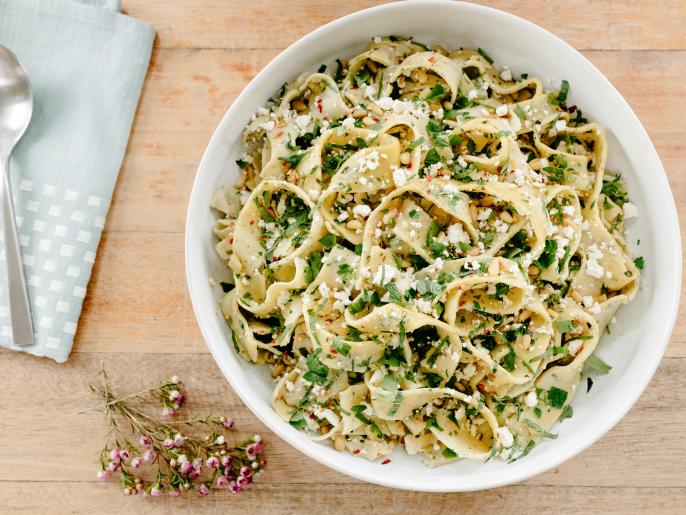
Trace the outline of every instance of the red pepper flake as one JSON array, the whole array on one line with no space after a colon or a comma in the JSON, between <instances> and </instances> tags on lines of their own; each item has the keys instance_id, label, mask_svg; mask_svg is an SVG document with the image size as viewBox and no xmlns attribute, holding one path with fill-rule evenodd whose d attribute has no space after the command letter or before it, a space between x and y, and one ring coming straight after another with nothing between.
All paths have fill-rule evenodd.
<instances>
[{"instance_id":1,"label":"red pepper flake","mask_svg":"<svg viewBox=\"0 0 686 515\"><path fill-rule=\"evenodd\" d=\"M360 453L360 449L356 449L351 452L353 453L351 454L356 455Z\"/></svg>"},{"instance_id":2,"label":"red pepper flake","mask_svg":"<svg viewBox=\"0 0 686 515\"><path fill-rule=\"evenodd\" d=\"M488 373L487 376L492 379L493 379L497 376L495 374L491 372L492 373Z\"/></svg>"},{"instance_id":3,"label":"red pepper flake","mask_svg":"<svg viewBox=\"0 0 686 515\"><path fill-rule=\"evenodd\" d=\"M384 459L381 463L383 465L385 465L391 462L391 460L387 458L388 459Z\"/></svg>"},{"instance_id":4,"label":"red pepper flake","mask_svg":"<svg viewBox=\"0 0 686 515\"><path fill-rule=\"evenodd\" d=\"M317 108L320 114L323 112L322 100L321 97L319 97L316 104L317 106Z\"/></svg>"},{"instance_id":5,"label":"red pepper flake","mask_svg":"<svg viewBox=\"0 0 686 515\"><path fill-rule=\"evenodd\" d=\"M267 213L271 215L272 217L276 217L276 215L273 209L272 208L268 208L267 211Z\"/></svg>"},{"instance_id":6,"label":"red pepper flake","mask_svg":"<svg viewBox=\"0 0 686 515\"><path fill-rule=\"evenodd\" d=\"M485 393L485 388L486 388L484 384L482 383L478 383L477 387L478 389L481 393Z\"/></svg>"},{"instance_id":7,"label":"red pepper flake","mask_svg":"<svg viewBox=\"0 0 686 515\"><path fill-rule=\"evenodd\" d=\"M274 135L277 137L279 137L283 135L284 133L283 131L279 131Z\"/></svg>"},{"instance_id":8,"label":"red pepper flake","mask_svg":"<svg viewBox=\"0 0 686 515\"><path fill-rule=\"evenodd\" d=\"M433 55L428 58L428 62L433 63L435 62L436 58L436 57L437 56Z\"/></svg>"},{"instance_id":9,"label":"red pepper flake","mask_svg":"<svg viewBox=\"0 0 686 515\"><path fill-rule=\"evenodd\" d=\"M252 225L255 223L255 222L256 221L252 220L249 222L251 226Z\"/></svg>"},{"instance_id":10,"label":"red pepper flake","mask_svg":"<svg viewBox=\"0 0 686 515\"><path fill-rule=\"evenodd\" d=\"M330 353L334 355L338 353L337 352L335 348L334 350L333 347L330 351Z\"/></svg>"}]
</instances>

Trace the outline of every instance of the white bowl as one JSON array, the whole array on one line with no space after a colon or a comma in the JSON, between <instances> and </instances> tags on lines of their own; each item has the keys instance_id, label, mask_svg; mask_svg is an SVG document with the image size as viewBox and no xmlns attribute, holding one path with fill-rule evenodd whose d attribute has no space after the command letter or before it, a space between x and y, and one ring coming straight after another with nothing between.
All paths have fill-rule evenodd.
<instances>
[{"instance_id":1,"label":"white bowl","mask_svg":"<svg viewBox=\"0 0 686 515\"><path fill-rule=\"evenodd\" d=\"M628 412L653 376L669 340L677 312L681 280L681 248L677 214L663 167L642 125L621 95L587 59L559 38L532 23L503 12L471 4L440 1L394 3L360 11L323 26L284 50L249 83L227 112L212 137L199 168L191 194L186 227L186 272L193 305L201 331L216 362L240 398L271 430L304 454L342 473L377 484L411 490L452 492L484 489L520 481L561 464L594 443ZM640 291L632 303L621 308L611 334L602 337L598 354L614 367L609 375L597 378L589 395L582 388L573 400L574 416L555 428L560 438L539 444L528 457L511 464L493 460L487 464L467 460L434 469L426 468L417 457L407 456L402 449L396 450L387 466L334 450L328 443L317 443L279 418L270 405L272 386L267 368L246 364L233 350L229 329L218 308L221 288L209 284L208 277L220 281L230 275L214 252L215 238L211 230L215 218L208 205L213 192L236 178L237 168L234 162L242 153L240 136L250 116L286 81L307 69L315 70L321 63L332 63L336 57L358 54L373 36L390 34L412 36L421 42L439 43L448 48L484 48L500 65L507 64L517 73L527 72L542 78L567 79L571 83L570 103L579 105L586 115L606 128L609 142L608 168L621 170L628 183L630 196L639 209L639 218L628 222L628 240L636 255L643 255L646 263Z\"/></svg>"}]
</instances>

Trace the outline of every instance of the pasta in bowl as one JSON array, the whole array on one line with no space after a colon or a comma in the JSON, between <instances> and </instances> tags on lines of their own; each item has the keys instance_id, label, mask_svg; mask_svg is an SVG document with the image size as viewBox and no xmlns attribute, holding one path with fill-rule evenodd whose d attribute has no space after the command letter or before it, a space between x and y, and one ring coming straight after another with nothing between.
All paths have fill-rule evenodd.
<instances>
[{"instance_id":1,"label":"pasta in bowl","mask_svg":"<svg viewBox=\"0 0 686 515\"><path fill-rule=\"evenodd\" d=\"M375 37L364 52L338 64L333 72L304 73L252 117L242 136L247 152L236 162L241 172L235 184L218 190L210 204L221 214L215 228L218 253L232 272L234 283L220 303L231 330L235 349L248 362L269 365L275 384L271 404L282 419L316 439L330 439L334 447L371 460L383 459L398 445L433 467L464 458L516 460L528 454L541 439L555 437L550 427L574 414L570 403L578 387L584 366L607 367L593 352L619 306L632 300L638 289L642 259L634 260L623 238L625 220L637 215L620 176L606 171L607 142L602 126L585 119L580 109L567 103L569 84L564 80L556 91L546 91L540 78L495 68L484 49L450 51L399 37Z\"/></svg>"},{"instance_id":2,"label":"pasta in bowl","mask_svg":"<svg viewBox=\"0 0 686 515\"><path fill-rule=\"evenodd\" d=\"M514 16L469 3L429 1L393 3L361 11L326 25L292 45L261 71L232 104L213 135L198 170L190 200L185 235L187 280L198 325L217 365L248 408L278 436L305 455L351 477L391 487L427 491L466 491L494 487L522 480L556 466L585 449L613 427L638 399L659 364L677 314L681 261L678 223L671 193L658 156L636 116L612 85L579 53L547 31ZM497 92L502 101L492 103L481 87L467 88L465 76L477 86L476 69L462 69L457 78L424 67L400 76L417 93L406 96L384 88L393 65L352 58L388 42L412 47L412 55L463 49L501 87L539 78L541 89L528 85L525 92ZM552 126L527 142L515 125L545 118L525 110L527 105L561 115ZM502 156L520 154L530 170L544 179L531 201L524 196L534 175L517 173ZM297 399L319 397L338 372L331 405L303 406L297 417ZM280 121L275 113L287 100L296 116L284 126L294 137L281 140L273 130ZM605 248L584 239L601 235L604 226L623 251L610 262ZM457 112L478 109L466 101L487 104L475 119L458 118ZM384 128L377 107L385 118L406 115L408 123ZM433 405L422 426L405 414ZM325 118L309 104L320 95L323 109L339 109ZM621 280L594 293L607 271ZM641 274L625 275L640 256L646 262ZM256 129L254 147L243 142L246 125ZM237 310L238 331L232 331L225 315ZM595 216L589 198L608 198ZM414 96L429 107L405 112ZM372 38L380 34L405 34L403 41ZM604 168L606 181L598 183L589 172ZM233 266L243 267L252 274L234 278ZM291 364L277 362L284 350L295 359ZM460 376L451 383L449 376L453 361ZM416 47L406 41L410 35L429 48ZM338 56L348 74L338 79ZM474 319L485 325L470 336ZM598 129L584 131L585 117ZM307 175L320 163L323 175ZM259 278L268 265L279 270ZM490 403L489 396L516 401ZM334 182L352 191L332 191ZM550 309L556 291L562 302ZM366 116L352 111L364 103ZM564 373L553 379L552 367ZM370 173L356 171L363 163ZM245 186L235 182L245 174ZM537 283L551 285L540 292Z\"/></svg>"}]
</instances>

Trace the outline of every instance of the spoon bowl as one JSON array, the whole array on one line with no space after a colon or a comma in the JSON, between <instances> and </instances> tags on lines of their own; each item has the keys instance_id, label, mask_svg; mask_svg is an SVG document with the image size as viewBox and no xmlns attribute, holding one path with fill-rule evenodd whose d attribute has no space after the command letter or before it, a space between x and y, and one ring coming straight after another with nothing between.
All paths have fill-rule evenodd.
<instances>
[{"instance_id":1,"label":"spoon bowl","mask_svg":"<svg viewBox=\"0 0 686 515\"><path fill-rule=\"evenodd\" d=\"M33 112L33 96L28 75L13 53L6 46L0 45L0 158L7 157L23 135L28 127Z\"/></svg>"}]
</instances>

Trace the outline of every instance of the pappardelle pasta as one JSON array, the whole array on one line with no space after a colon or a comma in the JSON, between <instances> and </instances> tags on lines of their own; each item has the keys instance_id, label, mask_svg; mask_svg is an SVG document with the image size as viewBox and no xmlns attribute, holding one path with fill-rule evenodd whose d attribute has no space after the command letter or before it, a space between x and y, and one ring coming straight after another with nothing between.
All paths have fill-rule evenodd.
<instances>
[{"instance_id":1,"label":"pappardelle pasta","mask_svg":"<svg viewBox=\"0 0 686 515\"><path fill-rule=\"evenodd\" d=\"M388 455L398 444L433 466L464 458L486 460L497 455L510 462L527 454L541 439L556 437L549 430L556 421L572 416L571 403L585 365L605 373L609 367L592 353L619 305L629 302L637 292L642 258L633 260L623 238L624 220L637 215L620 176L606 173L606 139L601 127L586 120L579 109L567 104L568 82L548 93L540 79L495 68L486 52L460 49L452 52L396 37L375 38L364 52L333 67L303 74L253 116L244 132L245 154L237 163L241 170L237 183L216 193L210 204L221 213L215 228L218 253L232 271L234 285L225 284L221 308L231 328L234 347L247 362L270 365L275 384L271 403L283 420L336 447L373 460Z\"/></svg>"}]
</instances>

